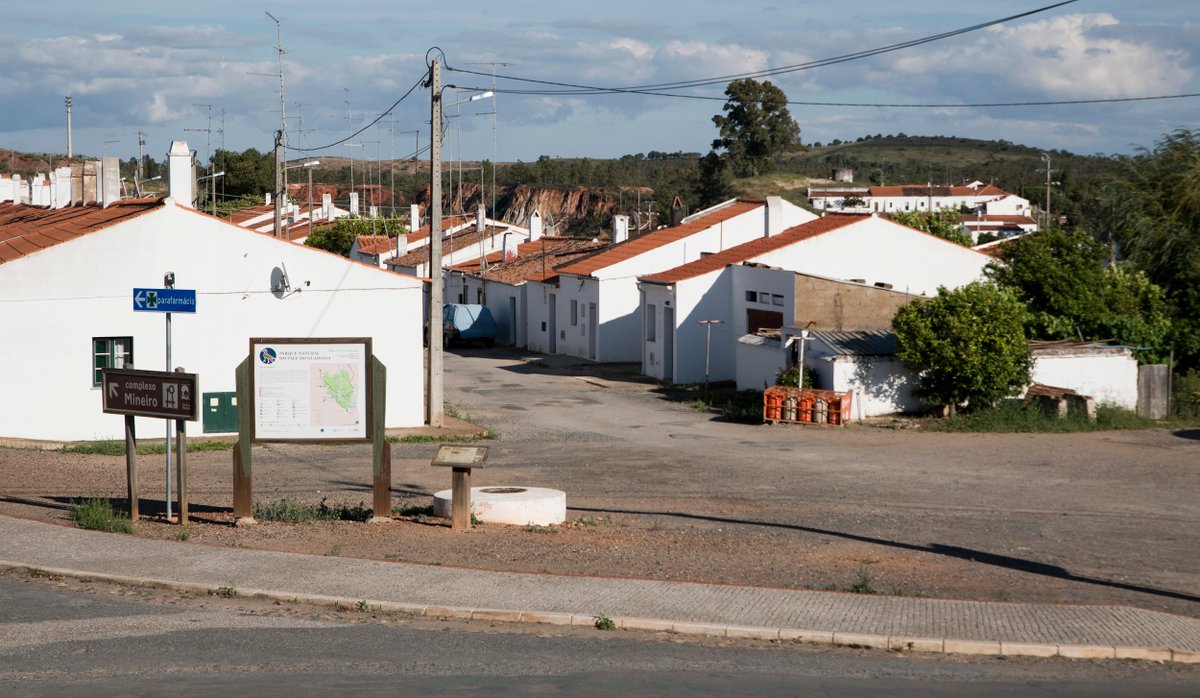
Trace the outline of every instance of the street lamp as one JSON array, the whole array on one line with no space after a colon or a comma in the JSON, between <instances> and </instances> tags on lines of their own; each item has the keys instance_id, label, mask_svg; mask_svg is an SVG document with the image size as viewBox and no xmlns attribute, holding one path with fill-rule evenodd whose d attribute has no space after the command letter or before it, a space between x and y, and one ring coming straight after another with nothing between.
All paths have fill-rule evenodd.
<instances>
[{"instance_id":1,"label":"street lamp","mask_svg":"<svg viewBox=\"0 0 1200 698\"><path fill-rule=\"evenodd\" d=\"M220 177L225 175L225 171L220 171L207 176L199 177L196 182L207 180L212 180L212 195L210 199L210 214L215 216L216 178Z\"/></svg>"},{"instance_id":2,"label":"street lamp","mask_svg":"<svg viewBox=\"0 0 1200 698\"><path fill-rule=\"evenodd\" d=\"M711 334L711 329L713 324L721 324L725 321L716 319L709 319L707 320L698 320L697 323L705 326L706 330L705 372L705 402L708 403L709 399L709 380L710 358ZM670 332L670 327L666 329Z\"/></svg>"},{"instance_id":3,"label":"street lamp","mask_svg":"<svg viewBox=\"0 0 1200 698\"><path fill-rule=\"evenodd\" d=\"M312 169L320 165L320 161L315 160L285 168L290 169L302 168L307 169L308 179L308 200L309 204L308 217L308 233L310 237L313 232L313 196Z\"/></svg>"}]
</instances>

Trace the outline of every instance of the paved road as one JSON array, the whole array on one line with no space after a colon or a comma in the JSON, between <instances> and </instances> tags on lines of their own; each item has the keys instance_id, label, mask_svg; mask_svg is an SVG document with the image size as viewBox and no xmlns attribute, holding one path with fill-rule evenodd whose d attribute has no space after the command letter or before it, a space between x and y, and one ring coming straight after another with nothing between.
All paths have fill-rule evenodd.
<instances>
[{"instance_id":1,"label":"paved road","mask_svg":"<svg viewBox=\"0 0 1200 698\"><path fill-rule=\"evenodd\" d=\"M201 695L228 693L284 696L353 691L410 695L481 693L500 695L687 695L988 696L1079 695L1102 696L1193 696L1198 676L1195 667L1025 659L927 660L883 653L760 644L731 646L716 642L578 629L540 629L535 633L516 628L429 622L385 622L360 614L288 609L249 600L194 599L181 603L177 596L75 583L10 574L0 577L0 692L7 696L160 694Z\"/></svg>"}]
</instances>

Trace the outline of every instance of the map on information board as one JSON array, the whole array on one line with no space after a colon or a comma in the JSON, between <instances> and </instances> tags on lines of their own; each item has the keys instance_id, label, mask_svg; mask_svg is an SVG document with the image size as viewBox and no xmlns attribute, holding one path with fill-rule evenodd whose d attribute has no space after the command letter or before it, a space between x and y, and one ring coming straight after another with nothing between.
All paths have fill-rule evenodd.
<instances>
[{"instance_id":1,"label":"map on information board","mask_svg":"<svg viewBox=\"0 0 1200 698\"><path fill-rule=\"evenodd\" d=\"M369 351L365 341L335 341L327 343L318 341L254 340L252 346L255 440L344 440L369 438L366 385Z\"/></svg>"}]
</instances>

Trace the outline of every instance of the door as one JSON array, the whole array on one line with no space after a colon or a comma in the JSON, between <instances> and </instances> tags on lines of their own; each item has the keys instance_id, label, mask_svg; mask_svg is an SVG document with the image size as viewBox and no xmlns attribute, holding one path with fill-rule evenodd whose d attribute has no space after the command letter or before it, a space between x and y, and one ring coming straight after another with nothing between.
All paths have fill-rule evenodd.
<instances>
[{"instance_id":1,"label":"door","mask_svg":"<svg viewBox=\"0 0 1200 698\"><path fill-rule=\"evenodd\" d=\"M663 357L664 373L663 380L669 382L673 382L674 338L675 329L674 314L674 309L670 307L663 307Z\"/></svg>"},{"instance_id":2,"label":"door","mask_svg":"<svg viewBox=\"0 0 1200 698\"><path fill-rule=\"evenodd\" d=\"M589 353L589 359L593 360L597 360L597 332L598 324L596 303L589 303L588 309Z\"/></svg>"},{"instance_id":3,"label":"door","mask_svg":"<svg viewBox=\"0 0 1200 698\"><path fill-rule=\"evenodd\" d=\"M236 392L214 392L202 394L203 416L203 433L229 433L238 431Z\"/></svg>"},{"instance_id":4,"label":"door","mask_svg":"<svg viewBox=\"0 0 1200 698\"><path fill-rule=\"evenodd\" d=\"M551 293L549 296L549 316L548 320L549 334L549 353L553 354L557 354L557 335L556 312L556 294Z\"/></svg>"}]
</instances>

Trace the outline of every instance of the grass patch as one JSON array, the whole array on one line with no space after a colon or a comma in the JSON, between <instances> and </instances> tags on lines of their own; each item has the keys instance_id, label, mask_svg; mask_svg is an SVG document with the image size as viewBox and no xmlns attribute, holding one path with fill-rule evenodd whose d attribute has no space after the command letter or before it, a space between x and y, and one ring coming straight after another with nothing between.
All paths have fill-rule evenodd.
<instances>
[{"instance_id":1,"label":"grass patch","mask_svg":"<svg viewBox=\"0 0 1200 698\"><path fill-rule=\"evenodd\" d=\"M125 512L117 512L107 498L93 497L89 499L76 502L72 507L70 513L72 519L79 527L90 530L125 533L131 534L134 532L132 524Z\"/></svg>"},{"instance_id":2,"label":"grass patch","mask_svg":"<svg viewBox=\"0 0 1200 698\"><path fill-rule=\"evenodd\" d=\"M470 435L435 434L433 435L423 434L400 436L390 436L386 439L391 443L408 443L412 444L431 443L465 443L497 439L498 435L490 429L484 429L481 433Z\"/></svg>"},{"instance_id":3,"label":"grass patch","mask_svg":"<svg viewBox=\"0 0 1200 698\"><path fill-rule=\"evenodd\" d=\"M738 390L733 382L710 383L707 392L703 383L691 384L671 384L660 389L660 393L670 400L681 403L698 410L719 412L720 420L748 424L762 424L763 392L753 390Z\"/></svg>"},{"instance_id":4,"label":"grass patch","mask_svg":"<svg viewBox=\"0 0 1200 698\"><path fill-rule=\"evenodd\" d=\"M405 505L394 507L392 511L395 516L419 518L422 517L431 517L435 514L433 505L403 504Z\"/></svg>"},{"instance_id":5,"label":"grass patch","mask_svg":"<svg viewBox=\"0 0 1200 698\"><path fill-rule=\"evenodd\" d=\"M121 440L103 440L92 442L83 443L63 447L62 452L92 455L99 455L120 456L125 454L125 442ZM233 442L211 441L189 442L187 446L188 453L211 451L230 451L234 446ZM138 455L160 455L166 453L166 445L162 443L137 444L136 451Z\"/></svg>"},{"instance_id":6,"label":"grass patch","mask_svg":"<svg viewBox=\"0 0 1200 698\"><path fill-rule=\"evenodd\" d=\"M616 630L616 623L611 618L604 614L600 614L596 616L594 626L597 630L606 631Z\"/></svg>"},{"instance_id":7,"label":"grass patch","mask_svg":"<svg viewBox=\"0 0 1200 698\"><path fill-rule=\"evenodd\" d=\"M1011 433L1060 433L1163 428L1167 423L1140 417L1135 412L1121 408L1104 405L1096 407L1096 422L1089 422L1083 414L1071 414L1062 418L1050 416L1035 407L1027 407L1017 400L1012 400L991 408L957 416L947 419L928 419L921 424L928 431L956 432Z\"/></svg>"},{"instance_id":8,"label":"grass patch","mask_svg":"<svg viewBox=\"0 0 1200 698\"><path fill-rule=\"evenodd\" d=\"M348 505L337 503L331 505L324 499L317 505L286 498L269 502L259 502L254 504L253 515L256 520L294 523L316 521L348 521L365 522L371 518L372 512L361 502L356 505Z\"/></svg>"}]
</instances>

